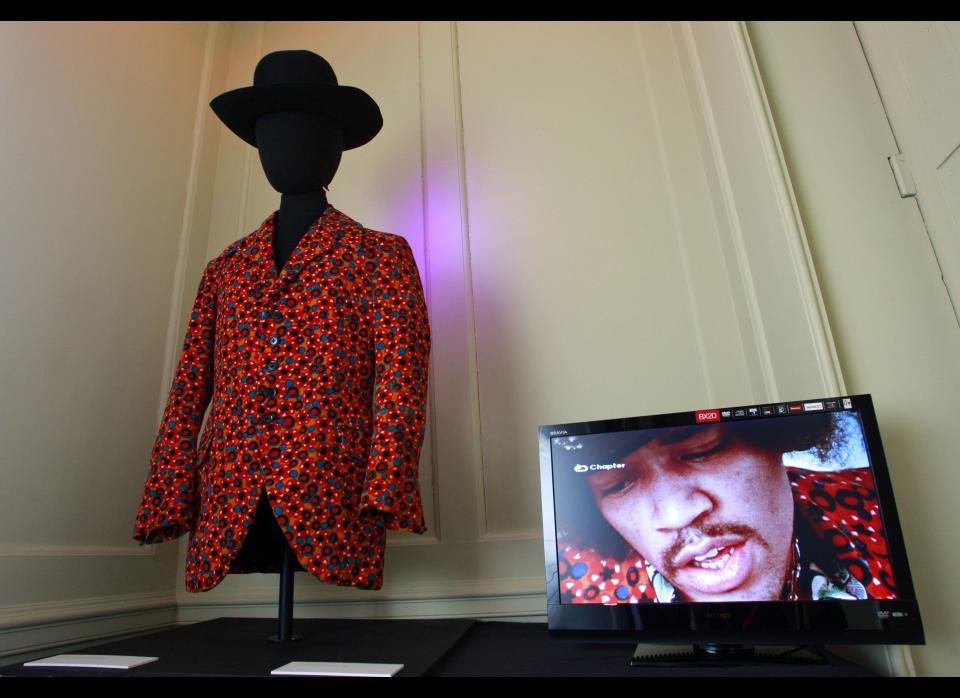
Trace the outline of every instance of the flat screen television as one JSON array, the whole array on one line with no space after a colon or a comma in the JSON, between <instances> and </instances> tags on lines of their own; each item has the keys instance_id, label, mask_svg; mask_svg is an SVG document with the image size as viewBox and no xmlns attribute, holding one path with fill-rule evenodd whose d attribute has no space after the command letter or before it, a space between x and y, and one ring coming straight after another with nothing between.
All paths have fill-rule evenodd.
<instances>
[{"instance_id":1,"label":"flat screen television","mask_svg":"<svg viewBox=\"0 0 960 698\"><path fill-rule=\"evenodd\" d=\"M549 633L665 644L690 644L710 654L726 647L782 644L923 644L923 630L871 396L857 395L540 426L539 439Z\"/></svg>"}]
</instances>

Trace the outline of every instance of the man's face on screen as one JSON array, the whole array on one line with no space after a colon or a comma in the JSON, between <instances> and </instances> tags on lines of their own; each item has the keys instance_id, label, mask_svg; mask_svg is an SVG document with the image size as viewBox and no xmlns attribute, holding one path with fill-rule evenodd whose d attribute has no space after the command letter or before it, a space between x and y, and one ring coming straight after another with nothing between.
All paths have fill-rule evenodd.
<instances>
[{"instance_id":1,"label":"man's face on screen","mask_svg":"<svg viewBox=\"0 0 960 698\"><path fill-rule=\"evenodd\" d=\"M670 429L623 458L626 469L603 471L588 478L604 518L651 564L669 579L680 596L691 601L771 600L779 598L787 570L793 538L793 499L780 454L757 448L729 434L723 424Z\"/></svg>"}]
</instances>

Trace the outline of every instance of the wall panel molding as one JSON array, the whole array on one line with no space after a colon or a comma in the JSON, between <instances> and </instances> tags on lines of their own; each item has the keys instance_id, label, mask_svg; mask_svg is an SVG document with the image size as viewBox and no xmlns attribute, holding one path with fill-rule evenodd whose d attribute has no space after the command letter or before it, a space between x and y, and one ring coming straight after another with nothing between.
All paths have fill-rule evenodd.
<instances>
[{"instance_id":1,"label":"wall panel molding","mask_svg":"<svg viewBox=\"0 0 960 698\"><path fill-rule=\"evenodd\" d=\"M431 324L434 339L431 357L431 407L436 418L432 441L439 470L434 484L437 536L442 541L474 540L486 530L478 373L466 171L467 165L464 147L462 101L458 31L456 23L426 22L420 24L422 124L423 141L425 221L430 256Z\"/></svg>"},{"instance_id":2,"label":"wall panel molding","mask_svg":"<svg viewBox=\"0 0 960 698\"><path fill-rule=\"evenodd\" d=\"M843 380L809 249L782 151L744 24L734 22L682 22L674 27L689 72L693 77L692 100L701 110L716 200L727 224L726 238L730 267L735 270L743 293L740 316L742 336L752 337L762 383L754 386L756 401L790 399L843 392Z\"/></svg>"},{"instance_id":3,"label":"wall panel molding","mask_svg":"<svg viewBox=\"0 0 960 698\"><path fill-rule=\"evenodd\" d=\"M66 545L32 544L26 543L16 544L0 543L0 557L19 558L47 557L52 558L87 557L150 557L155 555L155 545L146 546L130 545L117 546L99 545Z\"/></svg>"}]
</instances>

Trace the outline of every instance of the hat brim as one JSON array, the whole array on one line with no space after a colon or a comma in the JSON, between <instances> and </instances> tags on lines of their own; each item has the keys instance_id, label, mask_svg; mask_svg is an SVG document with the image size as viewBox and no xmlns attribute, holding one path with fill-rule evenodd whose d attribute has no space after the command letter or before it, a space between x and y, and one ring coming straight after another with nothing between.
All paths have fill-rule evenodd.
<instances>
[{"instance_id":1,"label":"hat brim","mask_svg":"<svg viewBox=\"0 0 960 698\"><path fill-rule=\"evenodd\" d=\"M321 112L335 119L343 128L344 150L352 149L366 144L379 132L383 124L382 116L376 103L367 93L355 87L334 85L327 86L305 83L284 83L271 85L243 87L220 94L210 102L210 106L223 123L243 140L256 148L256 121L261 115L281 110L304 110Z\"/></svg>"}]
</instances>

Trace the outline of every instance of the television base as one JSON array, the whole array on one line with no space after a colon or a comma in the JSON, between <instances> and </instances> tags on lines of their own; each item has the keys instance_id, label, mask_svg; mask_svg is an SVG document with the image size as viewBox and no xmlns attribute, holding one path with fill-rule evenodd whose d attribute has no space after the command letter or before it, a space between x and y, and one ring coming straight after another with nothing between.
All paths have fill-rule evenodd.
<instances>
[{"instance_id":1,"label":"television base","mask_svg":"<svg viewBox=\"0 0 960 698\"><path fill-rule=\"evenodd\" d=\"M741 666L762 664L771 665L821 665L830 664L831 654L820 645L808 645L798 646L786 652L774 653L757 653L755 646L731 644L715 644L693 645L692 652L669 654L649 654L649 649L642 643L637 646L628 664L632 667L672 667L676 666L697 667Z\"/></svg>"}]
</instances>

